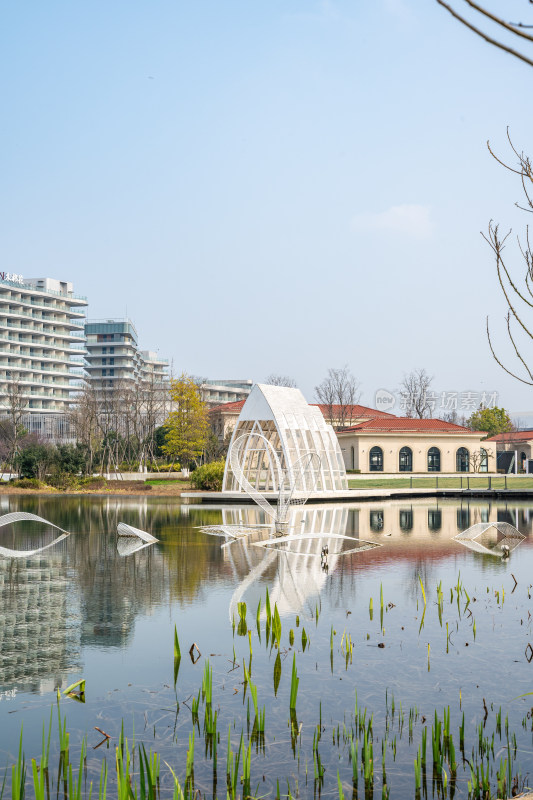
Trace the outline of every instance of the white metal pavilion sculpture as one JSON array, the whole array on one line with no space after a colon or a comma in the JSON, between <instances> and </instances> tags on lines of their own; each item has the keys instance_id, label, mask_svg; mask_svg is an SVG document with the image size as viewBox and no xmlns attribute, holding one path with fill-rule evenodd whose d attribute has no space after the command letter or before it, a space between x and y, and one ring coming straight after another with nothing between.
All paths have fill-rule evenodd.
<instances>
[{"instance_id":1,"label":"white metal pavilion sculpture","mask_svg":"<svg viewBox=\"0 0 533 800\"><path fill-rule=\"evenodd\" d=\"M25 521L33 521L42 523L55 529L61 531L61 535L48 544L41 547L30 550L17 550L0 546L0 556L11 558L23 558L35 555L51 547L69 536L69 532L45 519L33 514L26 512L13 512L0 517L0 528L16 522Z\"/></svg>"},{"instance_id":2,"label":"white metal pavilion sculpture","mask_svg":"<svg viewBox=\"0 0 533 800\"><path fill-rule=\"evenodd\" d=\"M287 523L289 509L291 505L304 504L315 490L320 470L320 458L316 453L310 452L301 455L293 465L291 470L283 469L277 454L269 440L263 434L255 433L249 435L243 435L232 441L228 454L228 460L235 478L240 488L245 492L280 526ZM278 498L276 508L272 505L261 491L247 479L246 464L252 461L262 464L258 471L260 484L266 482L262 472L274 475L273 481L278 487Z\"/></svg>"},{"instance_id":3,"label":"white metal pavilion sculpture","mask_svg":"<svg viewBox=\"0 0 533 800\"><path fill-rule=\"evenodd\" d=\"M133 537L141 539L144 542L150 544L160 541L157 538L147 532L125 523L120 522L117 527L117 533L119 537Z\"/></svg>"},{"instance_id":4,"label":"white metal pavilion sculpture","mask_svg":"<svg viewBox=\"0 0 533 800\"><path fill-rule=\"evenodd\" d=\"M119 555L123 557L131 555L159 541L157 538L147 532L122 522L117 525L117 532L118 536L117 545L117 551Z\"/></svg>"},{"instance_id":5,"label":"white metal pavilion sculpture","mask_svg":"<svg viewBox=\"0 0 533 800\"><path fill-rule=\"evenodd\" d=\"M255 384L240 413L230 444L230 456L237 441L245 438L238 448L239 459L237 474L234 469L235 462L227 458L223 484L223 492L250 493L242 479L243 475L256 492L280 494L284 486L288 492L307 491L311 484L310 493L321 493L347 490L346 471L337 438L331 426L327 424L319 408L308 404L299 389L267 385ZM304 457L315 454L316 458L306 462ZM268 441L268 447L263 443L259 446L259 438ZM272 456L272 452L276 454L277 462Z\"/></svg>"},{"instance_id":6,"label":"white metal pavilion sculpture","mask_svg":"<svg viewBox=\"0 0 533 800\"><path fill-rule=\"evenodd\" d=\"M499 557L506 557L526 538L518 529L511 524L506 522L489 522L487 523L477 523L465 530L455 536L454 539L470 549L476 552ZM488 533L492 533L496 532L497 540L493 547L489 547L479 540Z\"/></svg>"}]
</instances>

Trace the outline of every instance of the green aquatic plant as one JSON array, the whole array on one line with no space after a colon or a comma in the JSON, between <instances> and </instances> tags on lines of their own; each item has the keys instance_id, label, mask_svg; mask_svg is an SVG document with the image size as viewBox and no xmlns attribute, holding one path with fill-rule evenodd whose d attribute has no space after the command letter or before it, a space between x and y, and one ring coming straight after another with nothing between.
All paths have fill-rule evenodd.
<instances>
[{"instance_id":1,"label":"green aquatic plant","mask_svg":"<svg viewBox=\"0 0 533 800\"><path fill-rule=\"evenodd\" d=\"M290 699L290 709L296 709L296 704L299 682L296 666L295 654L293 654L293 662L291 678Z\"/></svg>"},{"instance_id":2,"label":"green aquatic plant","mask_svg":"<svg viewBox=\"0 0 533 800\"><path fill-rule=\"evenodd\" d=\"M280 617L276 602L274 606L274 611L272 619L272 634L278 648L280 647L282 629Z\"/></svg>"},{"instance_id":3,"label":"green aquatic plant","mask_svg":"<svg viewBox=\"0 0 533 800\"><path fill-rule=\"evenodd\" d=\"M177 631L177 627L175 624L174 629L174 659L176 660L181 659L181 652L178 634Z\"/></svg>"},{"instance_id":4,"label":"green aquatic plant","mask_svg":"<svg viewBox=\"0 0 533 800\"><path fill-rule=\"evenodd\" d=\"M421 575L419 573L418 578L419 576L419 582L421 587L424 605L425 607L426 605L426 595L424 586Z\"/></svg>"}]
</instances>

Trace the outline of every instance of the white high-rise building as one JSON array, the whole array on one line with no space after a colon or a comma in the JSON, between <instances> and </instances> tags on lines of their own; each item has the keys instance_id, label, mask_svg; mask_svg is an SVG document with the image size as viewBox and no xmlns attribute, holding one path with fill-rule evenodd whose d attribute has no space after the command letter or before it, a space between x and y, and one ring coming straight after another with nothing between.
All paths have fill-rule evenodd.
<instances>
[{"instance_id":1,"label":"white high-rise building","mask_svg":"<svg viewBox=\"0 0 533 800\"><path fill-rule=\"evenodd\" d=\"M138 346L138 335L132 320L114 318L103 320L88 320L85 327L87 352L86 365L89 381L99 391L111 390L119 385L150 383L165 385L168 383L168 361L160 358L154 351L139 351Z\"/></svg>"},{"instance_id":2,"label":"white high-rise building","mask_svg":"<svg viewBox=\"0 0 533 800\"><path fill-rule=\"evenodd\" d=\"M53 439L68 436L67 412L73 402L78 380L83 376L85 311L87 304L87 298L73 294L73 283L49 278L26 279L17 274L0 272L0 416L7 416L15 398L25 412L23 423L28 430Z\"/></svg>"}]
</instances>

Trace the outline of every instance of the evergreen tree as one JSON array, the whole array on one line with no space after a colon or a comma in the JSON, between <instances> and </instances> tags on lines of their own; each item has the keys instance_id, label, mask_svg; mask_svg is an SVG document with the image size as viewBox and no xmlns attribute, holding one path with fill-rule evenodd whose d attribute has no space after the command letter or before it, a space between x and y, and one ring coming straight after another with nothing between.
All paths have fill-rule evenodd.
<instances>
[{"instance_id":1,"label":"evergreen tree","mask_svg":"<svg viewBox=\"0 0 533 800\"><path fill-rule=\"evenodd\" d=\"M472 430L487 431L487 438L500 433L506 433L513 430L513 424L506 410L498 407L488 408L481 406L471 416L467 422Z\"/></svg>"}]
</instances>

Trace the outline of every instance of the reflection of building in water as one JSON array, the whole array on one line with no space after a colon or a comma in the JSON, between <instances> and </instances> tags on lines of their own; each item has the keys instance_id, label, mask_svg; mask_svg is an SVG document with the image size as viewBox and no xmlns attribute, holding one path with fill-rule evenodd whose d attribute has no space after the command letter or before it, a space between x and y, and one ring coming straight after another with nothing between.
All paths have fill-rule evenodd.
<instances>
[{"instance_id":1,"label":"reflection of building in water","mask_svg":"<svg viewBox=\"0 0 533 800\"><path fill-rule=\"evenodd\" d=\"M372 538L377 534L386 534L391 535L400 534L427 538L427 534L439 534L444 538L452 538L459 532L479 522L487 522L496 521L497 517L496 505L490 503L474 505L466 502L459 504L436 500L432 502L425 500L414 500L410 503L399 501L372 502L360 509L360 536Z\"/></svg>"},{"instance_id":2,"label":"reflection of building in water","mask_svg":"<svg viewBox=\"0 0 533 800\"><path fill-rule=\"evenodd\" d=\"M68 575L65 539L55 550L47 551L46 557L35 556L27 559L0 559L0 685L4 688L16 688L40 692L50 691L57 685L61 686L67 673L80 670L79 596ZM16 546L19 550L35 547L35 537L17 537Z\"/></svg>"},{"instance_id":3,"label":"reflection of building in water","mask_svg":"<svg viewBox=\"0 0 533 800\"><path fill-rule=\"evenodd\" d=\"M69 561L76 570L80 591L81 619L81 645L122 646L132 634L136 615L147 611L155 604L160 604L168 589L168 581L165 570L163 554L156 544L131 556L121 557L117 550L115 537L96 535L72 537L69 550Z\"/></svg>"}]
</instances>

